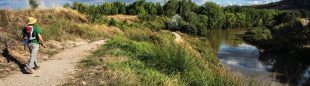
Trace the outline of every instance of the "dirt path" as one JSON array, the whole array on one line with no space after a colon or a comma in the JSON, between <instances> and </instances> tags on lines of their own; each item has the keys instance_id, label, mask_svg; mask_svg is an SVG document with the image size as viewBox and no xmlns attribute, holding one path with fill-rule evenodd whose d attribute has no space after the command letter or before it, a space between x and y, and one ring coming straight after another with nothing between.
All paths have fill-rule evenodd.
<instances>
[{"instance_id":1,"label":"dirt path","mask_svg":"<svg viewBox=\"0 0 310 86\"><path fill-rule=\"evenodd\" d=\"M183 40L181 36L177 33L176 32L172 32L176 37L175 41L178 42L183 42Z\"/></svg>"},{"instance_id":2,"label":"dirt path","mask_svg":"<svg viewBox=\"0 0 310 86\"><path fill-rule=\"evenodd\" d=\"M0 86L50 86L61 85L61 84L66 82L66 78L67 79L69 74L73 74L75 69L74 69L77 62L81 60L84 56L91 55L89 51L94 50L100 45L104 44L106 40L103 40L99 41L82 45L79 46L74 48L65 50L59 53L54 56L55 60L46 61L39 64L41 68L37 71L33 70L34 74L23 74L20 72L18 72L5 78L0 79Z\"/></svg>"}]
</instances>

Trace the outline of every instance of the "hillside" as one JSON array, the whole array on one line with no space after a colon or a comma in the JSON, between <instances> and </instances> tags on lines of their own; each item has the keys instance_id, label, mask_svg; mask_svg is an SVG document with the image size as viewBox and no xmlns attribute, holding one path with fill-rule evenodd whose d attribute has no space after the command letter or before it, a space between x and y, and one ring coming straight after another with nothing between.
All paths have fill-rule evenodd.
<instances>
[{"instance_id":1,"label":"hillside","mask_svg":"<svg viewBox=\"0 0 310 86\"><path fill-rule=\"evenodd\" d=\"M4 58L8 55L12 55L19 61L23 63L27 62L28 51L24 49L21 43L21 31L22 27L26 24L26 18L30 16L38 19L38 24L41 28L44 39L47 46L46 48L41 48L39 54L39 58L38 56L39 61L53 59L52 56L57 53L64 49L66 49L82 43L89 42L106 38L114 34L118 33L117 28L105 25L95 24L88 22L87 15L81 14L76 11L70 9L58 8L60 9L40 10L41 9L33 10L18 10L14 11L8 10L0 10L0 48L1 52L0 59L0 78L8 75L19 69L16 64Z\"/></svg>"},{"instance_id":2,"label":"hillside","mask_svg":"<svg viewBox=\"0 0 310 86\"><path fill-rule=\"evenodd\" d=\"M285 0L277 2L264 5L260 5L254 6L255 8L268 9L275 9L286 10L295 9L299 9L310 10L310 1L308 0Z\"/></svg>"}]
</instances>

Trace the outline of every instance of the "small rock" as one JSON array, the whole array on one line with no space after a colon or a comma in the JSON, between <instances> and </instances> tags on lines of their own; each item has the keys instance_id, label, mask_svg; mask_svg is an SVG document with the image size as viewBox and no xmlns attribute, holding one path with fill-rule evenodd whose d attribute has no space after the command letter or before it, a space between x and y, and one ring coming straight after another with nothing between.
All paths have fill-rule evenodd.
<instances>
[{"instance_id":1,"label":"small rock","mask_svg":"<svg viewBox=\"0 0 310 86\"><path fill-rule=\"evenodd\" d=\"M84 81L82 81L82 85L86 86L84 85L86 85L86 82Z\"/></svg>"},{"instance_id":2,"label":"small rock","mask_svg":"<svg viewBox=\"0 0 310 86\"><path fill-rule=\"evenodd\" d=\"M63 47L60 42L53 40L51 40L47 43L50 44L52 47L57 48L63 48Z\"/></svg>"},{"instance_id":3,"label":"small rock","mask_svg":"<svg viewBox=\"0 0 310 86\"><path fill-rule=\"evenodd\" d=\"M107 82L103 81L100 81L100 84L105 84Z\"/></svg>"},{"instance_id":4,"label":"small rock","mask_svg":"<svg viewBox=\"0 0 310 86\"><path fill-rule=\"evenodd\" d=\"M43 60L46 61L50 58L46 55L42 55Z\"/></svg>"}]
</instances>

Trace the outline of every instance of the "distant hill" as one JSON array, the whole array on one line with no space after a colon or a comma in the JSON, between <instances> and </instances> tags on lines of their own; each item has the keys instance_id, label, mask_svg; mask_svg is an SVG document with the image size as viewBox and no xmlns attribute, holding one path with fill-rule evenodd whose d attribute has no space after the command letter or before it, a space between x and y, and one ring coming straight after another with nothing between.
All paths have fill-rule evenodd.
<instances>
[{"instance_id":1,"label":"distant hill","mask_svg":"<svg viewBox=\"0 0 310 86\"><path fill-rule=\"evenodd\" d=\"M275 9L286 10L295 9L299 9L310 10L310 0L283 0L281 1L272 3L263 5L258 5L254 6L255 8L266 9Z\"/></svg>"}]
</instances>

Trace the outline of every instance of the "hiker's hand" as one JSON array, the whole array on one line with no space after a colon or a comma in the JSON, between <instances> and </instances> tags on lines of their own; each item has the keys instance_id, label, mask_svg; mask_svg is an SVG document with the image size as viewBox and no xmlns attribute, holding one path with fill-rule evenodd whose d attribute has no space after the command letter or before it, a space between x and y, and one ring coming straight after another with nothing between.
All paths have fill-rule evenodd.
<instances>
[{"instance_id":1,"label":"hiker's hand","mask_svg":"<svg viewBox=\"0 0 310 86\"><path fill-rule=\"evenodd\" d=\"M43 43L40 44L44 47L42 48L46 48L46 45Z\"/></svg>"},{"instance_id":2,"label":"hiker's hand","mask_svg":"<svg viewBox=\"0 0 310 86\"><path fill-rule=\"evenodd\" d=\"M27 48L28 47L24 46L24 50L27 50Z\"/></svg>"}]
</instances>

